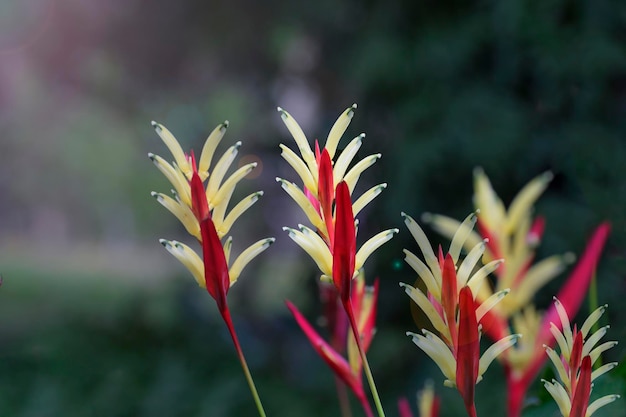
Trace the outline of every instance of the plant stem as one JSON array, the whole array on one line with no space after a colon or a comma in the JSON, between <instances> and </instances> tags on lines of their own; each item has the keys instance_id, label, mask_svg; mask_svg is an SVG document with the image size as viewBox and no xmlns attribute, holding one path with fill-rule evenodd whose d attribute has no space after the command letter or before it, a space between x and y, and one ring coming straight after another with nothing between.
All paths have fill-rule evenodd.
<instances>
[{"instance_id":1,"label":"plant stem","mask_svg":"<svg viewBox=\"0 0 626 417\"><path fill-rule=\"evenodd\" d=\"M233 341L238 357L243 369L244 373L257 408L258 412L261 417L266 417L262 404L255 385L246 361L233 325L230 313L228 307L225 307L221 313Z\"/></svg>"},{"instance_id":2,"label":"plant stem","mask_svg":"<svg viewBox=\"0 0 626 417\"><path fill-rule=\"evenodd\" d=\"M352 330L363 365L363 366L374 401L379 417L384 417L385 415L375 384L367 358L362 346L357 324L355 319L351 300L349 299L343 303L344 307L348 316Z\"/></svg>"}]
</instances>

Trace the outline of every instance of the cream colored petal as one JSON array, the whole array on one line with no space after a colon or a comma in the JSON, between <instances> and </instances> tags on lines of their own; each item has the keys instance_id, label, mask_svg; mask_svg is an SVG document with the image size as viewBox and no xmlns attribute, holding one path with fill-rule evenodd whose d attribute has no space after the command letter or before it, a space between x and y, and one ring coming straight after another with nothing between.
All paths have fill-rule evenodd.
<instances>
[{"instance_id":1,"label":"cream colored petal","mask_svg":"<svg viewBox=\"0 0 626 417\"><path fill-rule=\"evenodd\" d=\"M503 338L497 342L493 344L484 352L479 361L479 370L478 375L481 376L485 373L492 361L504 351L512 346L516 343L518 339L522 337L520 334L514 334Z\"/></svg>"},{"instance_id":2,"label":"cream colored petal","mask_svg":"<svg viewBox=\"0 0 626 417\"><path fill-rule=\"evenodd\" d=\"M309 171L316 174L318 170L314 154L302 129L291 115L280 107L276 108L281 116L281 118L293 137L300 151L302 158L309 168Z\"/></svg>"},{"instance_id":3,"label":"cream colored petal","mask_svg":"<svg viewBox=\"0 0 626 417\"><path fill-rule=\"evenodd\" d=\"M175 257L189 270L200 287L205 288L206 285L204 275L204 266L202 261L195 251L188 246L180 242L174 241L169 241L164 239L160 239L159 242Z\"/></svg>"},{"instance_id":4,"label":"cream colored petal","mask_svg":"<svg viewBox=\"0 0 626 417\"><path fill-rule=\"evenodd\" d=\"M454 357L446 344L434 334L424 329L422 330L424 336L415 333L407 332L407 335L412 337L413 342L429 356L437 365L448 380L452 381L456 381L456 361Z\"/></svg>"},{"instance_id":5,"label":"cream colored petal","mask_svg":"<svg viewBox=\"0 0 626 417\"><path fill-rule=\"evenodd\" d=\"M562 332L567 342L568 346L573 346L573 338L572 331L570 325L568 314L559 300L555 297L553 297L556 310L559 317L561 321L562 327Z\"/></svg>"},{"instance_id":6,"label":"cream colored petal","mask_svg":"<svg viewBox=\"0 0 626 417\"><path fill-rule=\"evenodd\" d=\"M405 283L398 284L405 289L405 291L409 296L426 315L436 330L445 337L449 339L450 333L445 323L437 311L424 294L419 290Z\"/></svg>"},{"instance_id":7,"label":"cream colored petal","mask_svg":"<svg viewBox=\"0 0 626 417\"><path fill-rule=\"evenodd\" d=\"M593 401L589 406L586 413L586 417L591 417L598 409L611 403L620 398L620 395L607 395Z\"/></svg>"},{"instance_id":8,"label":"cream colored petal","mask_svg":"<svg viewBox=\"0 0 626 417\"><path fill-rule=\"evenodd\" d=\"M249 195L242 200L231 210L222 224L222 229L226 231L223 233L228 233L228 232L236 220L249 208L263 195L263 191L259 191Z\"/></svg>"},{"instance_id":9,"label":"cream colored petal","mask_svg":"<svg viewBox=\"0 0 626 417\"><path fill-rule=\"evenodd\" d=\"M255 243L242 252L233 263L229 269L230 283L231 286L236 282L245 266L246 266L257 256L268 248L275 240L275 238L267 238L259 241Z\"/></svg>"},{"instance_id":10,"label":"cream colored petal","mask_svg":"<svg viewBox=\"0 0 626 417\"><path fill-rule=\"evenodd\" d=\"M217 147L221 141L230 123L226 120L215 128L207 138L203 146L203 147L198 164L198 173L203 182L209 175L208 171L209 171L214 154Z\"/></svg>"},{"instance_id":11,"label":"cream colored petal","mask_svg":"<svg viewBox=\"0 0 626 417\"><path fill-rule=\"evenodd\" d=\"M206 188L206 192L207 198L211 207L215 206L217 203L213 202L213 196L217 193L226 174L232 163L237 155L242 143L239 141L228 149L217 162L209 177L209 179Z\"/></svg>"},{"instance_id":12,"label":"cream colored petal","mask_svg":"<svg viewBox=\"0 0 626 417\"><path fill-rule=\"evenodd\" d=\"M571 408L571 403L568 395L563 386L554 380L551 382L542 379L544 386L556 402L562 416L569 416Z\"/></svg>"},{"instance_id":13,"label":"cream colored petal","mask_svg":"<svg viewBox=\"0 0 626 417\"><path fill-rule=\"evenodd\" d=\"M593 365L603 352L617 345L619 343L616 341L610 341L602 344L594 348L589 354L592 364Z\"/></svg>"},{"instance_id":14,"label":"cream colored petal","mask_svg":"<svg viewBox=\"0 0 626 417\"><path fill-rule=\"evenodd\" d=\"M479 322L485 314L499 302L509 293L510 289L504 289L506 290L499 291L491 296L486 300L482 303L480 305L476 310L476 318Z\"/></svg>"},{"instance_id":15,"label":"cream colored petal","mask_svg":"<svg viewBox=\"0 0 626 417\"><path fill-rule=\"evenodd\" d=\"M200 237L200 228L198 222L188 205L182 204L170 197L164 194L153 192L151 194L155 199L175 216L183 225L189 234L199 239Z\"/></svg>"},{"instance_id":16,"label":"cream colored petal","mask_svg":"<svg viewBox=\"0 0 626 417\"><path fill-rule=\"evenodd\" d=\"M509 206L505 232L510 233L517 228L524 217L530 217L530 212L534 203L545 190L552 179L554 175L550 172L545 172L532 180L518 193Z\"/></svg>"},{"instance_id":17,"label":"cream colored petal","mask_svg":"<svg viewBox=\"0 0 626 417\"><path fill-rule=\"evenodd\" d=\"M232 195L234 191L234 187L232 187L227 195L216 205L212 207L211 216L219 238L221 239L228 233L228 229L225 229L223 224L227 209Z\"/></svg>"},{"instance_id":18,"label":"cream colored petal","mask_svg":"<svg viewBox=\"0 0 626 417\"><path fill-rule=\"evenodd\" d=\"M618 365L618 362L610 362L612 363L603 364L605 365L601 366L592 372L591 376L591 380L592 382L600 376L613 369Z\"/></svg>"},{"instance_id":19,"label":"cream colored petal","mask_svg":"<svg viewBox=\"0 0 626 417\"><path fill-rule=\"evenodd\" d=\"M282 188L286 191L304 212L311 224L316 228L323 231L326 231L326 227L321 217L305 194L294 184L286 180L277 177L275 181L280 182Z\"/></svg>"},{"instance_id":20,"label":"cream colored petal","mask_svg":"<svg viewBox=\"0 0 626 417\"><path fill-rule=\"evenodd\" d=\"M390 229L379 233L374 236L364 243L358 251L357 251L355 259L355 270L360 269L364 264L368 257L377 249L385 243L392 239L395 234L400 231L397 229Z\"/></svg>"},{"instance_id":21,"label":"cream colored petal","mask_svg":"<svg viewBox=\"0 0 626 417\"><path fill-rule=\"evenodd\" d=\"M316 241L312 239L301 231L286 227L283 227L283 230L287 231L290 238L309 254L309 255L315 262L323 275L332 276L332 255L326 245L321 245Z\"/></svg>"},{"instance_id":22,"label":"cream colored petal","mask_svg":"<svg viewBox=\"0 0 626 417\"><path fill-rule=\"evenodd\" d=\"M279 144L282 151L281 155L286 161L296 172L301 179L304 185L312 194L317 196L318 192L317 187L317 182L305 162L299 157L289 148L282 144Z\"/></svg>"},{"instance_id":23,"label":"cream colored petal","mask_svg":"<svg viewBox=\"0 0 626 417\"><path fill-rule=\"evenodd\" d=\"M361 195L353 204L353 215L356 217L359 212L376 197L387 187L387 183L382 183L371 188Z\"/></svg>"},{"instance_id":24,"label":"cream colored petal","mask_svg":"<svg viewBox=\"0 0 626 417\"><path fill-rule=\"evenodd\" d=\"M606 310L608 306L607 304L599 307L590 314L581 327L581 330L583 337L587 337L587 335L592 326L597 322Z\"/></svg>"},{"instance_id":25,"label":"cream colored petal","mask_svg":"<svg viewBox=\"0 0 626 417\"><path fill-rule=\"evenodd\" d=\"M333 174L335 186L342 181L349 165L362 145L362 141L366 134L361 134L353 139L346 147L341 153L336 162L333 169Z\"/></svg>"},{"instance_id":26,"label":"cream colored petal","mask_svg":"<svg viewBox=\"0 0 626 417\"><path fill-rule=\"evenodd\" d=\"M357 183L361 173L374 164L377 160L381 158L382 154L375 154L366 157L351 168L348 172L343 179L347 184L350 190L350 193L352 193Z\"/></svg>"},{"instance_id":27,"label":"cream colored petal","mask_svg":"<svg viewBox=\"0 0 626 417\"><path fill-rule=\"evenodd\" d=\"M488 230L497 233L504 224L506 217L506 212L503 204L493 189L489 180L481 168L476 168L474 171L474 204L481 212L480 217L482 222Z\"/></svg>"},{"instance_id":28,"label":"cream colored petal","mask_svg":"<svg viewBox=\"0 0 626 417\"><path fill-rule=\"evenodd\" d=\"M607 332L611 325L606 326L602 327L592 334L584 343L582 353L583 357L589 354L594 347Z\"/></svg>"},{"instance_id":29,"label":"cream colored petal","mask_svg":"<svg viewBox=\"0 0 626 417\"><path fill-rule=\"evenodd\" d=\"M191 177L191 167L190 167L184 152L182 148L179 143L170 131L162 125L156 122L152 121L151 123L153 127L157 133L161 138L172 154L177 164L186 177L189 178Z\"/></svg>"},{"instance_id":30,"label":"cream colored petal","mask_svg":"<svg viewBox=\"0 0 626 417\"><path fill-rule=\"evenodd\" d=\"M467 239L470 235L475 224L477 220L477 213L471 213L461 224L452 239L448 253L450 254L453 259L455 264L458 262L461 250Z\"/></svg>"},{"instance_id":31,"label":"cream colored petal","mask_svg":"<svg viewBox=\"0 0 626 417\"><path fill-rule=\"evenodd\" d=\"M426 286L427 290L431 293L434 298L440 301L441 299L441 283L436 281L431 271L418 257L408 250L404 249L403 251L405 254L405 260L415 271L422 280Z\"/></svg>"},{"instance_id":32,"label":"cream colored petal","mask_svg":"<svg viewBox=\"0 0 626 417\"><path fill-rule=\"evenodd\" d=\"M504 263L504 259L498 259L490 262L482 267L475 273L471 276L467 282L467 286L469 286L473 294L477 294L479 301L483 299L480 295L484 294L481 290L483 289L482 285L484 282L486 277L494 271L503 263ZM486 291L491 293L491 290Z\"/></svg>"},{"instance_id":33,"label":"cream colored petal","mask_svg":"<svg viewBox=\"0 0 626 417\"><path fill-rule=\"evenodd\" d=\"M541 288L555 277L565 270L566 266L575 260L572 254L566 254L562 256L554 255L542 260L531 267L520 281L518 286L515 288L514 297L515 304L514 308L519 308L529 303L539 289Z\"/></svg>"},{"instance_id":34,"label":"cream colored petal","mask_svg":"<svg viewBox=\"0 0 626 417\"><path fill-rule=\"evenodd\" d=\"M457 284L458 292L460 292L460 289L466 285L469 279L471 272L475 269L476 265L482 256L485 250L485 244L487 240L479 243L473 247L464 259L458 269L457 274Z\"/></svg>"},{"instance_id":35,"label":"cream colored petal","mask_svg":"<svg viewBox=\"0 0 626 417\"><path fill-rule=\"evenodd\" d=\"M451 240L457 231L461 226L462 223L455 219L445 216L431 213L427 213L421 217L434 231ZM464 249L468 251L470 250L483 241L483 239L476 231L472 231L465 241Z\"/></svg>"},{"instance_id":36,"label":"cream colored petal","mask_svg":"<svg viewBox=\"0 0 626 417\"><path fill-rule=\"evenodd\" d=\"M350 123L358 104L355 103L341 114L337 120L334 124L330 131L326 141L325 147L328 152L331 159L331 161L334 157L338 143L342 136L345 132Z\"/></svg>"},{"instance_id":37,"label":"cream colored petal","mask_svg":"<svg viewBox=\"0 0 626 417\"><path fill-rule=\"evenodd\" d=\"M257 162L253 162L245 165L236 170L221 186L214 195L212 199L209 199L207 190L207 198L210 203L216 205L221 204L223 200L229 201L234 189L237 184L257 166Z\"/></svg>"},{"instance_id":38,"label":"cream colored petal","mask_svg":"<svg viewBox=\"0 0 626 417\"><path fill-rule=\"evenodd\" d=\"M567 355L568 360L571 349L562 333L554 323L550 323L550 331L555 338L560 350L564 354L562 355Z\"/></svg>"},{"instance_id":39,"label":"cream colored petal","mask_svg":"<svg viewBox=\"0 0 626 417\"><path fill-rule=\"evenodd\" d=\"M440 283L442 279L441 275L441 271L438 260L434 252L428 239L423 231L416 221L410 216L403 212L401 214L408 229L421 250L426 262L426 263L432 272L436 280Z\"/></svg>"},{"instance_id":40,"label":"cream colored petal","mask_svg":"<svg viewBox=\"0 0 626 417\"><path fill-rule=\"evenodd\" d=\"M182 172L171 165L160 156L149 153L148 156L159 170L165 176L175 189L176 193L184 204L191 206L191 200L189 183Z\"/></svg>"},{"instance_id":41,"label":"cream colored petal","mask_svg":"<svg viewBox=\"0 0 626 417\"><path fill-rule=\"evenodd\" d=\"M554 350L549 347L544 345L544 347L549 358L553 364L561 381L564 383L568 390L569 390L571 386L570 383L569 376L564 367L563 363L560 358Z\"/></svg>"}]
</instances>

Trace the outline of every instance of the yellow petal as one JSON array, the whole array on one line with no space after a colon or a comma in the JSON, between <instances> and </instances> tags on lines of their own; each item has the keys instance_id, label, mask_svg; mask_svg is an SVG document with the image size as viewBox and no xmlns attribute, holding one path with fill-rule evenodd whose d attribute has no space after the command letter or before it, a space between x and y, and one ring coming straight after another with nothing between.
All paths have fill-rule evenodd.
<instances>
[{"instance_id":1,"label":"yellow petal","mask_svg":"<svg viewBox=\"0 0 626 417\"><path fill-rule=\"evenodd\" d=\"M334 158L335 152L340 139L345 132L350 123L358 104L355 103L341 114L337 120L334 124L330 131L326 141L325 147L329 154L331 160Z\"/></svg>"},{"instance_id":2,"label":"yellow petal","mask_svg":"<svg viewBox=\"0 0 626 417\"><path fill-rule=\"evenodd\" d=\"M233 263L229 269L230 283L231 286L236 282L245 266L257 256L269 247L275 240L274 238L267 238L259 241L255 243L242 252Z\"/></svg>"},{"instance_id":3,"label":"yellow petal","mask_svg":"<svg viewBox=\"0 0 626 417\"><path fill-rule=\"evenodd\" d=\"M303 160L296 155L291 149L282 144L281 143L280 147L282 151L281 155L287 162L296 172L302 180L304 185L312 194L317 196L318 191L317 188L317 183L308 167Z\"/></svg>"},{"instance_id":4,"label":"yellow petal","mask_svg":"<svg viewBox=\"0 0 626 417\"><path fill-rule=\"evenodd\" d=\"M286 180L277 177L275 181L280 182L281 186L292 198L304 212L308 219L314 227L325 232L326 232L326 226L318 213L304 193L294 184Z\"/></svg>"},{"instance_id":5,"label":"yellow petal","mask_svg":"<svg viewBox=\"0 0 626 417\"><path fill-rule=\"evenodd\" d=\"M172 154L176 163L180 168L187 178L191 178L191 167L190 167L184 152L181 147L179 143L170 131L162 125L156 122L152 121L151 123L153 127L157 133L161 138Z\"/></svg>"},{"instance_id":6,"label":"yellow petal","mask_svg":"<svg viewBox=\"0 0 626 417\"><path fill-rule=\"evenodd\" d=\"M221 141L230 123L226 120L215 128L207 138L204 144L198 164L198 173L203 182L209 175L208 171L210 168L213 156L218 145Z\"/></svg>"},{"instance_id":7,"label":"yellow petal","mask_svg":"<svg viewBox=\"0 0 626 417\"><path fill-rule=\"evenodd\" d=\"M350 169L343 179L347 184L350 190L350 193L352 193L361 173L375 163L379 159L381 158L382 154L375 154L366 157Z\"/></svg>"},{"instance_id":8,"label":"yellow petal","mask_svg":"<svg viewBox=\"0 0 626 417\"><path fill-rule=\"evenodd\" d=\"M226 151L218 161L210 175L206 189L206 193L209 204L212 207L218 204L212 201L215 194L217 193L222 181L235 158L241 145L241 141L237 142Z\"/></svg>"},{"instance_id":9,"label":"yellow petal","mask_svg":"<svg viewBox=\"0 0 626 417\"><path fill-rule=\"evenodd\" d=\"M387 187L387 183L382 183L371 188L361 195L353 204L353 215L356 217L359 212L376 197Z\"/></svg>"},{"instance_id":10,"label":"yellow petal","mask_svg":"<svg viewBox=\"0 0 626 417\"><path fill-rule=\"evenodd\" d=\"M302 158L309 168L309 171L316 174L318 170L314 154L302 129L291 115L280 107L276 108L281 116L281 118L293 137L300 151Z\"/></svg>"},{"instance_id":11,"label":"yellow petal","mask_svg":"<svg viewBox=\"0 0 626 417\"><path fill-rule=\"evenodd\" d=\"M365 136L365 134L361 134L352 140L341 153L334 166L333 170L334 186L343 180L348 167L352 161L354 157L360 148L362 144L362 140Z\"/></svg>"},{"instance_id":12,"label":"yellow petal","mask_svg":"<svg viewBox=\"0 0 626 417\"><path fill-rule=\"evenodd\" d=\"M195 251L188 246L180 242L174 241L169 241L164 239L160 239L159 242L175 257L189 270L200 287L205 287L206 285L204 275L204 266L202 261Z\"/></svg>"},{"instance_id":13,"label":"yellow petal","mask_svg":"<svg viewBox=\"0 0 626 417\"><path fill-rule=\"evenodd\" d=\"M157 199L156 200L174 215L184 226L189 234L199 239L200 237L200 228L198 222L188 205L182 204L170 197L164 194L153 192L150 194Z\"/></svg>"},{"instance_id":14,"label":"yellow petal","mask_svg":"<svg viewBox=\"0 0 626 417\"><path fill-rule=\"evenodd\" d=\"M360 269L369 256L377 249L385 243L389 241L394 235L400 231L397 229L390 229L381 232L377 234L364 243L361 247L356 254L355 263L355 270Z\"/></svg>"},{"instance_id":15,"label":"yellow petal","mask_svg":"<svg viewBox=\"0 0 626 417\"><path fill-rule=\"evenodd\" d=\"M257 162L252 162L241 167L232 174L222 185L212 197L212 199L209 199L207 190L207 198L210 203L216 205L221 204L224 198L227 202L231 196L236 185L257 166Z\"/></svg>"},{"instance_id":16,"label":"yellow petal","mask_svg":"<svg viewBox=\"0 0 626 417\"><path fill-rule=\"evenodd\" d=\"M516 196L510 204L505 229L507 233L510 233L517 228L524 218L530 217L532 206L547 187L553 176L551 172L546 172L530 181Z\"/></svg>"}]
</instances>

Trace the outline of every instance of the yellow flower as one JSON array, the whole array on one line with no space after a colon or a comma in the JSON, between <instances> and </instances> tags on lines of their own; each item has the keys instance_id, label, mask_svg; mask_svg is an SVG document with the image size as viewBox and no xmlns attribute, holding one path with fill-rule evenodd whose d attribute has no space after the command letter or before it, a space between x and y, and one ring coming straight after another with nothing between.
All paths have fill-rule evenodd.
<instances>
[{"instance_id":1,"label":"yellow flower","mask_svg":"<svg viewBox=\"0 0 626 417\"><path fill-rule=\"evenodd\" d=\"M186 154L172 133L159 123L152 122L153 127L170 151L175 160L170 164L162 157L150 153L149 157L170 182L173 187L173 197L162 193L152 192L153 196L183 224L187 232L201 241L200 223L193 211L192 196L190 182L195 172L204 183L206 180L205 195L211 218L219 239L223 239L229 232L235 221L264 194L260 191L250 194L228 211L228 207L236 185L251 171L257 166L255 162L247 164L236 170L226 178L228 171L237 155L241 142L236 143L223 154L211 169L212 161L217 147L224 135L229 123L225 121L214 129L205 142L197 165L193 154ZM189 269L199 286L206 288L205 269L202 258L191 248L182 242L161 239L160 241L167 250ZM228 265L228 272L231 285L235 283L246 265L274 242L275 238L266 238L255 243L243 251L233 263L229 262L232 243L232 237L227 237L223 243L224 256Z\"/></svg>"}]
</instances>

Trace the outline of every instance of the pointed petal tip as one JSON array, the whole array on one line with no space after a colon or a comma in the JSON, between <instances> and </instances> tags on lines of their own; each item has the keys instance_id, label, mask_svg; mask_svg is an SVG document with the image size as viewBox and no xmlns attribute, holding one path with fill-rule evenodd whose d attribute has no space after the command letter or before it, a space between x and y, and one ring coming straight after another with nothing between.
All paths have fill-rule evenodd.
<instances>
[{"instance_id":1,"label":"pointed petal tip","mask_svg":"<svg viewBox=\"0 0 626 417\"><path fill-rule=\"evenodd\" d=\"M225 120L221 125L223 130L227 129L229 126L230 122L227 120Z\"/></svg>"},{"instance_id":2,"label":"pointed petal tip","mask_svg":"<svg viewBox=\"0 0 626 417\"><path fill-rule=\"evenodd\" d=\"M357 108L358 107L357 103L353 103L351 107L352 110L353 108L353 110Z\"/></svg>"},{"instance_id":3,"label":"pointed petal tip","mask_svg":"<svg viewBox=\"0 0 626 417\"><path fill-rule=\"evenodd\" d=\"M158 130L159 128L160 130L160 125L156 121L152 121L150 122L152 127Z\"/></svg>"},{"instance_id":4,"label":"pointed petal tip","mask_svg":"<svg viewBox=\"0 0 626 417\"><path fill-rule=\"evenodd\" d=\"M159 239L159 243L163 245L164 246L165 246L169 245L169 241L165 239Z\"/></svg>"}]
</instances>

